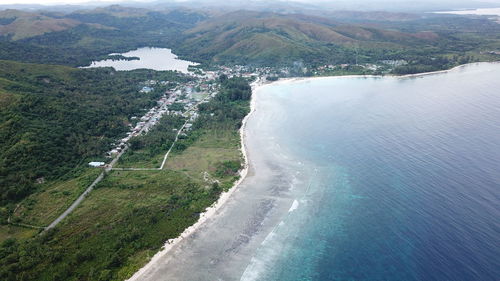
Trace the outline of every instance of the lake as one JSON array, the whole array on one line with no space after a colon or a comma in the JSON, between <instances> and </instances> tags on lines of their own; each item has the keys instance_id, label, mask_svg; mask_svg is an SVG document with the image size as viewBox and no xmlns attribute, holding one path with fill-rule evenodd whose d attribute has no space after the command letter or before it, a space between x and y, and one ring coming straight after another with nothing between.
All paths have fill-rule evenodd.
<instances>
[{"instance_id":1,"label":"lake","mask_svg":"<svg viewBox=\"0 0 500 281\"><path fill-rule=\"evenodd\" d=\"M144 47L124 53L118 54L127 57L138 57L140 60L112 60L110 59L92 62L87 68L100 67L112 67L116 70L121 71L126 71L145 68L160 71L172 70L187 73L189 65L197 65L197 63L192 62L179 59L176 55L172 53L170 49L164 48L158 48Z\"/></svg>"}]
</instances>

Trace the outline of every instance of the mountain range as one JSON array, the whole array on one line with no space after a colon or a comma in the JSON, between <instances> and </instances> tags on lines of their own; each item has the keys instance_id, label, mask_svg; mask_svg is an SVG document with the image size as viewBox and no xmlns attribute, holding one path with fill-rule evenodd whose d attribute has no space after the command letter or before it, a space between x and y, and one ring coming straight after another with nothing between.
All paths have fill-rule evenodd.
<instances>
[{"instance_id":1,"label":"mountain range","mask_svg":"<svg viewBox=\"0 0 500 281\"><path fill-rule=\"evenodd\" d=\"M169 47L182 58L207 64L230 64L283 65L301 61L313 64L328 63L342 63L358 61L369 62L386 59L400 59L411 60L419 57L423 50L428 54L439 56L461 55L465 52L479 53L485 49L498 47L500 25L485 18L467 18L455 16L414 13L304 10L304 14L289 10L282 13L271 11L228 10L217 8L205 10L177 8L155 10L115 5L66 13L49 11L30 12L15 10L0 11L0 59L11 58L28 62L63 64L77 66L88 64L91 60L104 58L110 53L124 51L143 46ZM26 50L17 57L20 48Z\"/></svg>"}]
</instances>

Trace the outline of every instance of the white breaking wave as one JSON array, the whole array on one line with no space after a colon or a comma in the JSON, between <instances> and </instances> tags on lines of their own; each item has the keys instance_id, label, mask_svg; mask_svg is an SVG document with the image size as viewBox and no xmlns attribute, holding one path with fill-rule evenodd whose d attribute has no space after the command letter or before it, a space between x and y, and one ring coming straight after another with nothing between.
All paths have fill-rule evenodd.
<instances>
[{"instance_id":1,"label":"white breaking wave","mask_svg":"<svg viewBox=\"0 0 500 281\"><path fill-rule=\"evenodd\" d=\"M299 207L299 201L295 200L294 201L292 205L289 210L289 213L294 211L295 210Z\"/></svg>"}]
</instances>

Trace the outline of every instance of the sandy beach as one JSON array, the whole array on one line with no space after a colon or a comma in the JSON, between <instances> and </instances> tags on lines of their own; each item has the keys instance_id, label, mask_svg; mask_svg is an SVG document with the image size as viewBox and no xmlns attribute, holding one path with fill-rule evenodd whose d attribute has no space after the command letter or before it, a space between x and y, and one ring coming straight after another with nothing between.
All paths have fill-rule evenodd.
<instances>
[{"instance_id":1,"label":"sandy beach","mask_svg":"<svg viewBox=\"0 0 500 281\"><path fill-rule=\"evenodd\" d=\"M149 280L206 280L207 276L221 280L227 280L241 275L255 250L280 219L282 215L286 213L294 201L287 193L291 184L289 179L284 179L279 159L270 156L271 151L264 157L265 153L260 152L253 154L249 158L249 151L260 151L262 147L267 145L266 138L272 138L271 134L257 137L254 130L259 126L255 124L249 129L248 125L250 120L256 123L260 121L253 118L258 107L256 97L260 90L268 85L291 83L312 79L353 78L376 78L389 76L359 75L343 76L286 78L273 82L266 82L259 80L252 84L252 96L250 113L244 118L240 131L241 149L245 162L244 167L240 172L240 178L229 191L223 193L217 202L203 213L195 224L188 228L178 237L167 241L161 251L155 254L149 262L132 276L128 281ZM390 75L395 78L410 78L445 73L459 69L473 64L466 64L448 70L400 76ZM271 186L255 186L262 182L269 182ZM193 271L188 268L196 265L202 269ZM255 173L255 168L259 166L259 174Z\"/></svg>"},{"instance_id":2,"label":"sandy beach","mask_svg":"<svg viewBox=\"0 0 500 281\"><path fill-rule=\"evenodd\" d=\"M212 205L211 207L207 208L205 212L201 214L199 220L193 225L188 228L180 235L174 239L171 239L166 242L162 248L162 250L155 254L148 263L133 275L128 281L149 280L164 280L162 279L155 279L158 277L151 278L153 272L157 272L168 259L167 255L175 255L175 249L188 238L195 236L196 232L210 220L220 213L222 207L226 205L232 196L248 175L250 168L246 139L246 129L249 118L252 116L256 109L255 98L251 98L251 108L249 114L243 119L241 129L240 127L241 150L244 161L244 166L240 173L239 181L235 182L231 189L221 195L217 202ZM251 84L253 95L263 87L270 84L269 82L263 82L259 80ZM169 278L168 280L173 280Z\"/></svg>"}]
</instances>

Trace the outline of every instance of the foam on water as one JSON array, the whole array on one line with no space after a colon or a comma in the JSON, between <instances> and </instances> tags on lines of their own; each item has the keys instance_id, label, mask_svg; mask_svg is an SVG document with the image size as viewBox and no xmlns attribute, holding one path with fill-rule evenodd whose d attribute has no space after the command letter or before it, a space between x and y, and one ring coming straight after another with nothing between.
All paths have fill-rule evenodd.
<instances>
[{"instance_id":1,"label":"foam on water","mask_svg":"<svg viewBox=\"0 0 500 281\"><path fill-rule=\"evenodd\" d=\"M292 205L289 210L289 214L290 213L296 210L299 206L299 201L295 200L294 201Z\"/></svg>"},{"instance_id":2,"label":"foam on water","mask_svg":"<svg viewBox=\"0 0 500 281\"><path fill-rule=\"evenodd\" d=\"M343 78L321 79L271 86L258 96L259 100L273 105L280 117L258 125L274 132L283 159L295 159L304 180L295 182L291 191L295 199L286 215L267 237L254 254L241 279L250 280L493 280L500 275L500 226L497 222L500 215L500 98L499 64L478 64L459 69L449 73L417 78ZM296 170L285 171L291 176L297 174Z\"/></svg>"}]
</instances>

